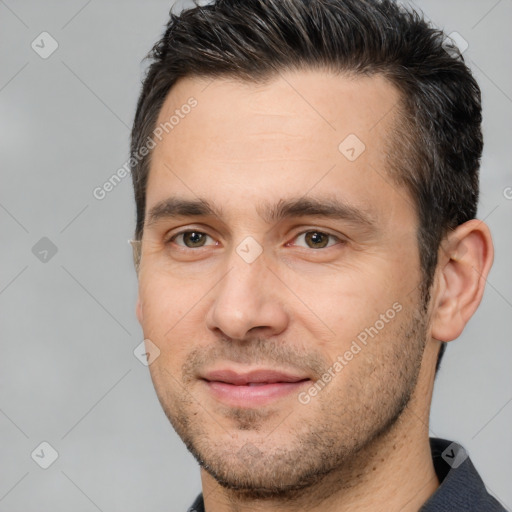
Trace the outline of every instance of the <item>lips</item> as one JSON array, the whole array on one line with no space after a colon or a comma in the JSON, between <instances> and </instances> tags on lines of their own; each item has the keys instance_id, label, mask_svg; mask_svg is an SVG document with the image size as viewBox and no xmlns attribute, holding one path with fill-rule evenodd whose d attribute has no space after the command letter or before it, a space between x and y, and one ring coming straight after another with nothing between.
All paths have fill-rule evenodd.
<instances>
[{"instance_id":1,"label":"lips","mask_svg":"<svg viewBox=\"0 0 512 512\"><path fill-rule=\"evenodd\" d=\"M226 369L208 372L202 377L206 380L212 382L222 382L228 384L239 386L249 385L250 386L277 383L294 383L310 379L306 376L294 375L278 371L268 369L256 370L244 373L238 373L232 370Z\"/></svg>"},{"instance_id":2,"label":"lips","mask_svg":"<svg viewBox=\"0 0 512 512\"><path fill-rule=\"evenodd\" d=\"M217 400L230 406L243 408L260 407L282 398L288 397L294 393L298 393L301 387L305 386L311 380L306 376L268 369L263 369L240 373L229 369L206 372L201 378L205 384L209 394Z\"/></svg>"}]
</instances>

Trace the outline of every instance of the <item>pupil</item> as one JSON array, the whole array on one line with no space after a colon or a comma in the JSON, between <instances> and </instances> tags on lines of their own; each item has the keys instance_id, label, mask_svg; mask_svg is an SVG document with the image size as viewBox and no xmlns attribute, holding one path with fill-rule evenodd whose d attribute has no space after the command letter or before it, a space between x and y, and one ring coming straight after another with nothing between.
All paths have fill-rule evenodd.
<instances>
[{"instance_id":1,"label":"pupil","mask_svg":"<svg viewBox=\"0 0 512 512\"><path fill-rule=\"evenodd\" d=\"M306 235L307 240L308 239L315 246L325 247L327 242L326 243L327 238L323 233L315 232L311 232Z\"/></svg>"},{"instance_id":2,"label":"pupil","mask_svg":"<svg viewBox=\"0 0 512 512\"><path fill-rule=\"evenodd\" d=\"M189 232L188 235L189 240L192 245L197 245L201 243L203 235L202 234L202 233L193 232Z\"/></svg>"}]
</instances>

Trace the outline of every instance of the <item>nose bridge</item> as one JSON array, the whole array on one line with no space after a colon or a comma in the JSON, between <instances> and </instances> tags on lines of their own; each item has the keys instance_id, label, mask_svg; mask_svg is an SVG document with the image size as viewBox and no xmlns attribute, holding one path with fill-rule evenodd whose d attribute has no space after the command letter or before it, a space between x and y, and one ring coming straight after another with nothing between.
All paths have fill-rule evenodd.
<instances>
[{"instance_id":1,"label":"nose bridge","mask_svg":"<svg viewBox=\"0 0 512 512\"><path fill-rule=\"evenodd\" d=\"M257 327L279 332L284 328L287 322L287 316L281 302L277 296L276 291L277 281L268 267L268 260L260 244L250 237L248 237L232 250L227 263L228 270L215 289L214 298L207 315L207 323L210 329L219 329L227 336L238 339L243 339L251 329Z\"/></svg>"},{"instance_id":2,"label":"nose bridge","mask_svg":"<svg viewBox=\"0 0 512 512\"><path fill-rule=\"evenodd\" d=\"M247 317L254 314L261 306L264 301L269 300L268 291L264 288L268 280L267 275L269 272L266 262L266 258L261 253L256 259L244 259L251 253L250 249L245 253L240 254L240 249L245 249L244 245L240 244L230 255L228 263L229 271L220 283L216 302L219 307L228 307L234 311L240 310L241 315Z\"/></svg>"}]
</instances>

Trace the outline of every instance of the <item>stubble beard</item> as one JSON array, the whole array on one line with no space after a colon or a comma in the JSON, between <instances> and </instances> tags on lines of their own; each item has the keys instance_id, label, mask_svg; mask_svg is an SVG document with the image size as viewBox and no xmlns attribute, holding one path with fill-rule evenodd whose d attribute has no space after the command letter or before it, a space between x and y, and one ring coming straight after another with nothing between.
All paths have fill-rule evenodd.
<instances>
[{"instance_id":1,"label":"stubble beard","mask_svg":"<svg viewBox=\"0 0 512 512\"><path fill-rule=\"evenodd\" d=\"M371 447L392 430L409 403L416 387L427 336L428 318L425 302L400 314L408 315L398 326L389 325L357 355L357 372L344 379L343 371L308 405L297 404L300 414L308 407L314 407L314 413L309 416L300 415L300 421L292 421L297 409L285 414L274 408L250 409L233 407L221 409L222 420L218 420L218 410L208 411L182 384L177 385L156 376L160 370L154 369L153 381L163 409L175 430L197 461L221 486L246 499L269 499L292 500L300 498L313 486L318 486L331 475L338 473L347 475L351 467L364 468L364 461L371 451ZM247 354L243 352L249 345L240 345L239 350L232 353L229 348L224 351L234 361L269 361L272 350L267 340L257 340ZM206 355L197 351L191 353L190 364L183 372L184 383L191 372L191 366L205 360ZM223 428L222 439L210 436L208 424ZM227 430L228 426L236 435L227 440ZM343 387L336 388L336 379L343 379ZM338 485L350 487L351 483L336 480ZM313 357L315 370L319 372L318 360ZM252 441L244 437L244 432L249 432ZM259 351L260 359L251 357Z\"/></svg>"}]
</instances>

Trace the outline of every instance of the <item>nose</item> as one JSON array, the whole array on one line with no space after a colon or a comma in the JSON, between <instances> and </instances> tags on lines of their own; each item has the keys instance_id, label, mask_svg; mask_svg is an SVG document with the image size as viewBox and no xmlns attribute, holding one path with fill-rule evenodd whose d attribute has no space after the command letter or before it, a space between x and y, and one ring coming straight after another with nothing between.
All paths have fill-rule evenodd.
<instances>
[{"instance_id":1,"label":"nose","mask_svg":"<svg viewBox=\"0 0 512 512\"><path fill-rule=\"evenodd\" d=\"M289 322L289 315L283 301L285 294L281 293L282 284L269 267L263 254L254 262L248 263L234 252L229 262L229 270L212 291L214 297L206 316L207 327L211 330L233 339L243 340L251 336L262 336L269 337L277 335L285 330Z\"/></svg>"}]
</instances>

